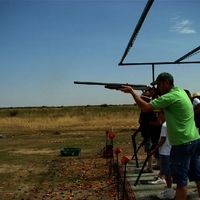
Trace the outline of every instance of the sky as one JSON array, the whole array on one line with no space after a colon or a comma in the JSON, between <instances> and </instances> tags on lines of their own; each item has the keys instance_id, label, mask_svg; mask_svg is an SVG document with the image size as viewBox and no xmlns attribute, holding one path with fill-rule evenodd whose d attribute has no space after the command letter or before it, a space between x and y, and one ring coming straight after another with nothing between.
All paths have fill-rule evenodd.
<instances>
[{"instance_id":1,"label":"sky","mask_svg":"<svg viewBox=\"0 0 200 200\"><path fill-rule=\"evenodd\" d=\"M102 86L76 85L74 81L112 82L149 85L152 80L152 65L126 66L118 66L130 38L147 3L147 0L49 0L0 0L0 108L9 107L65 106L116 104L134 104L132 97L119 91L106 89ZM200 45L199 0L155 0L152 5L132 47L123 62L173 62ZM200 64L182 64L180 65L155 65L155 77L162 72L170 72L174 77L175 85L191 91L191 93L200 92ZM200 52L184 60L185 61L200 61Z\"/></svg>"}]
</instances>

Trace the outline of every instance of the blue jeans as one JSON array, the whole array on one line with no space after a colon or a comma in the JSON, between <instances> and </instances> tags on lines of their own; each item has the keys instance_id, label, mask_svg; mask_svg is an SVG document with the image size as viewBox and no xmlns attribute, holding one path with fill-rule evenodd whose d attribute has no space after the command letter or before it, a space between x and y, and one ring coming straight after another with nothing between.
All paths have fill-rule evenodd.
<instances>
[{"instance_id":1,"label":"blue jeans","mask_svg":"<svg viewBox=\"0 0 200 200\"><path fill-rule=\"evenodd\" d=\"M171 174L170 167L170 163L169 165L170 161L170 156L168 155L160 155L162 154L159 155L160 159L160 173L164 175L170 175Z\"/></svg>"},{"instance_id":2,"label":"blue jeans","mask_svg":"<svg viewBox=\"0 0 200 200\"><path fill-rule=\"evenodd\" d=\"M181 145L173 146L172 145L170 156L170 163L171 175L173 179L173 183L175 183L179 185L187 185L189 178L189 181L200 181L200 139L193 141Z\"/></svg>"}]
</instances>

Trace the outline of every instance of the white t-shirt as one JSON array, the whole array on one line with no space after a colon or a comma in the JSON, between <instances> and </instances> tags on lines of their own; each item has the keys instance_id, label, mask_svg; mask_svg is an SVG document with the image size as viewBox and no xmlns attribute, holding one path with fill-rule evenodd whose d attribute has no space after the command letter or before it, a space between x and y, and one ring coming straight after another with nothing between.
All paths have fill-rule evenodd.
<instances>
[{"instance_id":1,"label":"white t-shirt","mask_svg":"<svg viewBox=\"0 0 200 200\"><path fill-rule=\"evenodd\" d=\"M192 102L193 104L194 109L200 102L200 100L198 98L194 98Z\"/></svg>"},{"instance_id":2,"label":"white t-shirt","mask_svg":"<svg viewBox=\"0 0 200 200\"><path fill-rule=\"evenodd\" d=\"M159 148L159 154L164 155L170 155L171 148L171 144L170 146L167 134L167 130L166 123L165 121L162 125L161 130L160 138L162 137L166 137L166 139L162 146L160 147Z\"/></svg>"}]
</instances>

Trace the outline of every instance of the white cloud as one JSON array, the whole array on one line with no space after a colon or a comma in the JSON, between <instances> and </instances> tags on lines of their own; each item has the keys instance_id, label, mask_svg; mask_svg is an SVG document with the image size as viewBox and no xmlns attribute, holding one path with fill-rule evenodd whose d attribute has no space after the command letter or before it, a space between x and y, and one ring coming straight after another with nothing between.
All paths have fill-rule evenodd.
<instances>
[{"instance_id":1,"label":"white cloud","mask_svg":"<svg viewBox=\"0 0 200 200\"><path fill-rule=\"evenodd\" d=\"M192 28L192 26L193 22L187 19L185 20L179 20L179 17L175 17L171 19L171 22L173 25L174 26L170 27L170 31L173 32L177 32L181 34L191 34L196 33L195 29Z\"/></svg>"}]
</instances>

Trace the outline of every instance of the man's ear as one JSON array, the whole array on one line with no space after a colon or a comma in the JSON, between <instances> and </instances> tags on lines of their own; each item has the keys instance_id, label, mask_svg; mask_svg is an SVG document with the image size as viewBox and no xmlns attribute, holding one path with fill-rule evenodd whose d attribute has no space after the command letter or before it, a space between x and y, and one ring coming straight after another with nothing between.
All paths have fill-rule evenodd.
<instances>
[{"instance_id":1,"label":"man's ear","mask_svg":"<svg viewBox=\"0 0 200 200\"><path fill-rule=\"evenodd\" d=\"M169 85L170 83L169 79L167 79L163 81L165 84Z\"/></svg>"}]
</instances>

